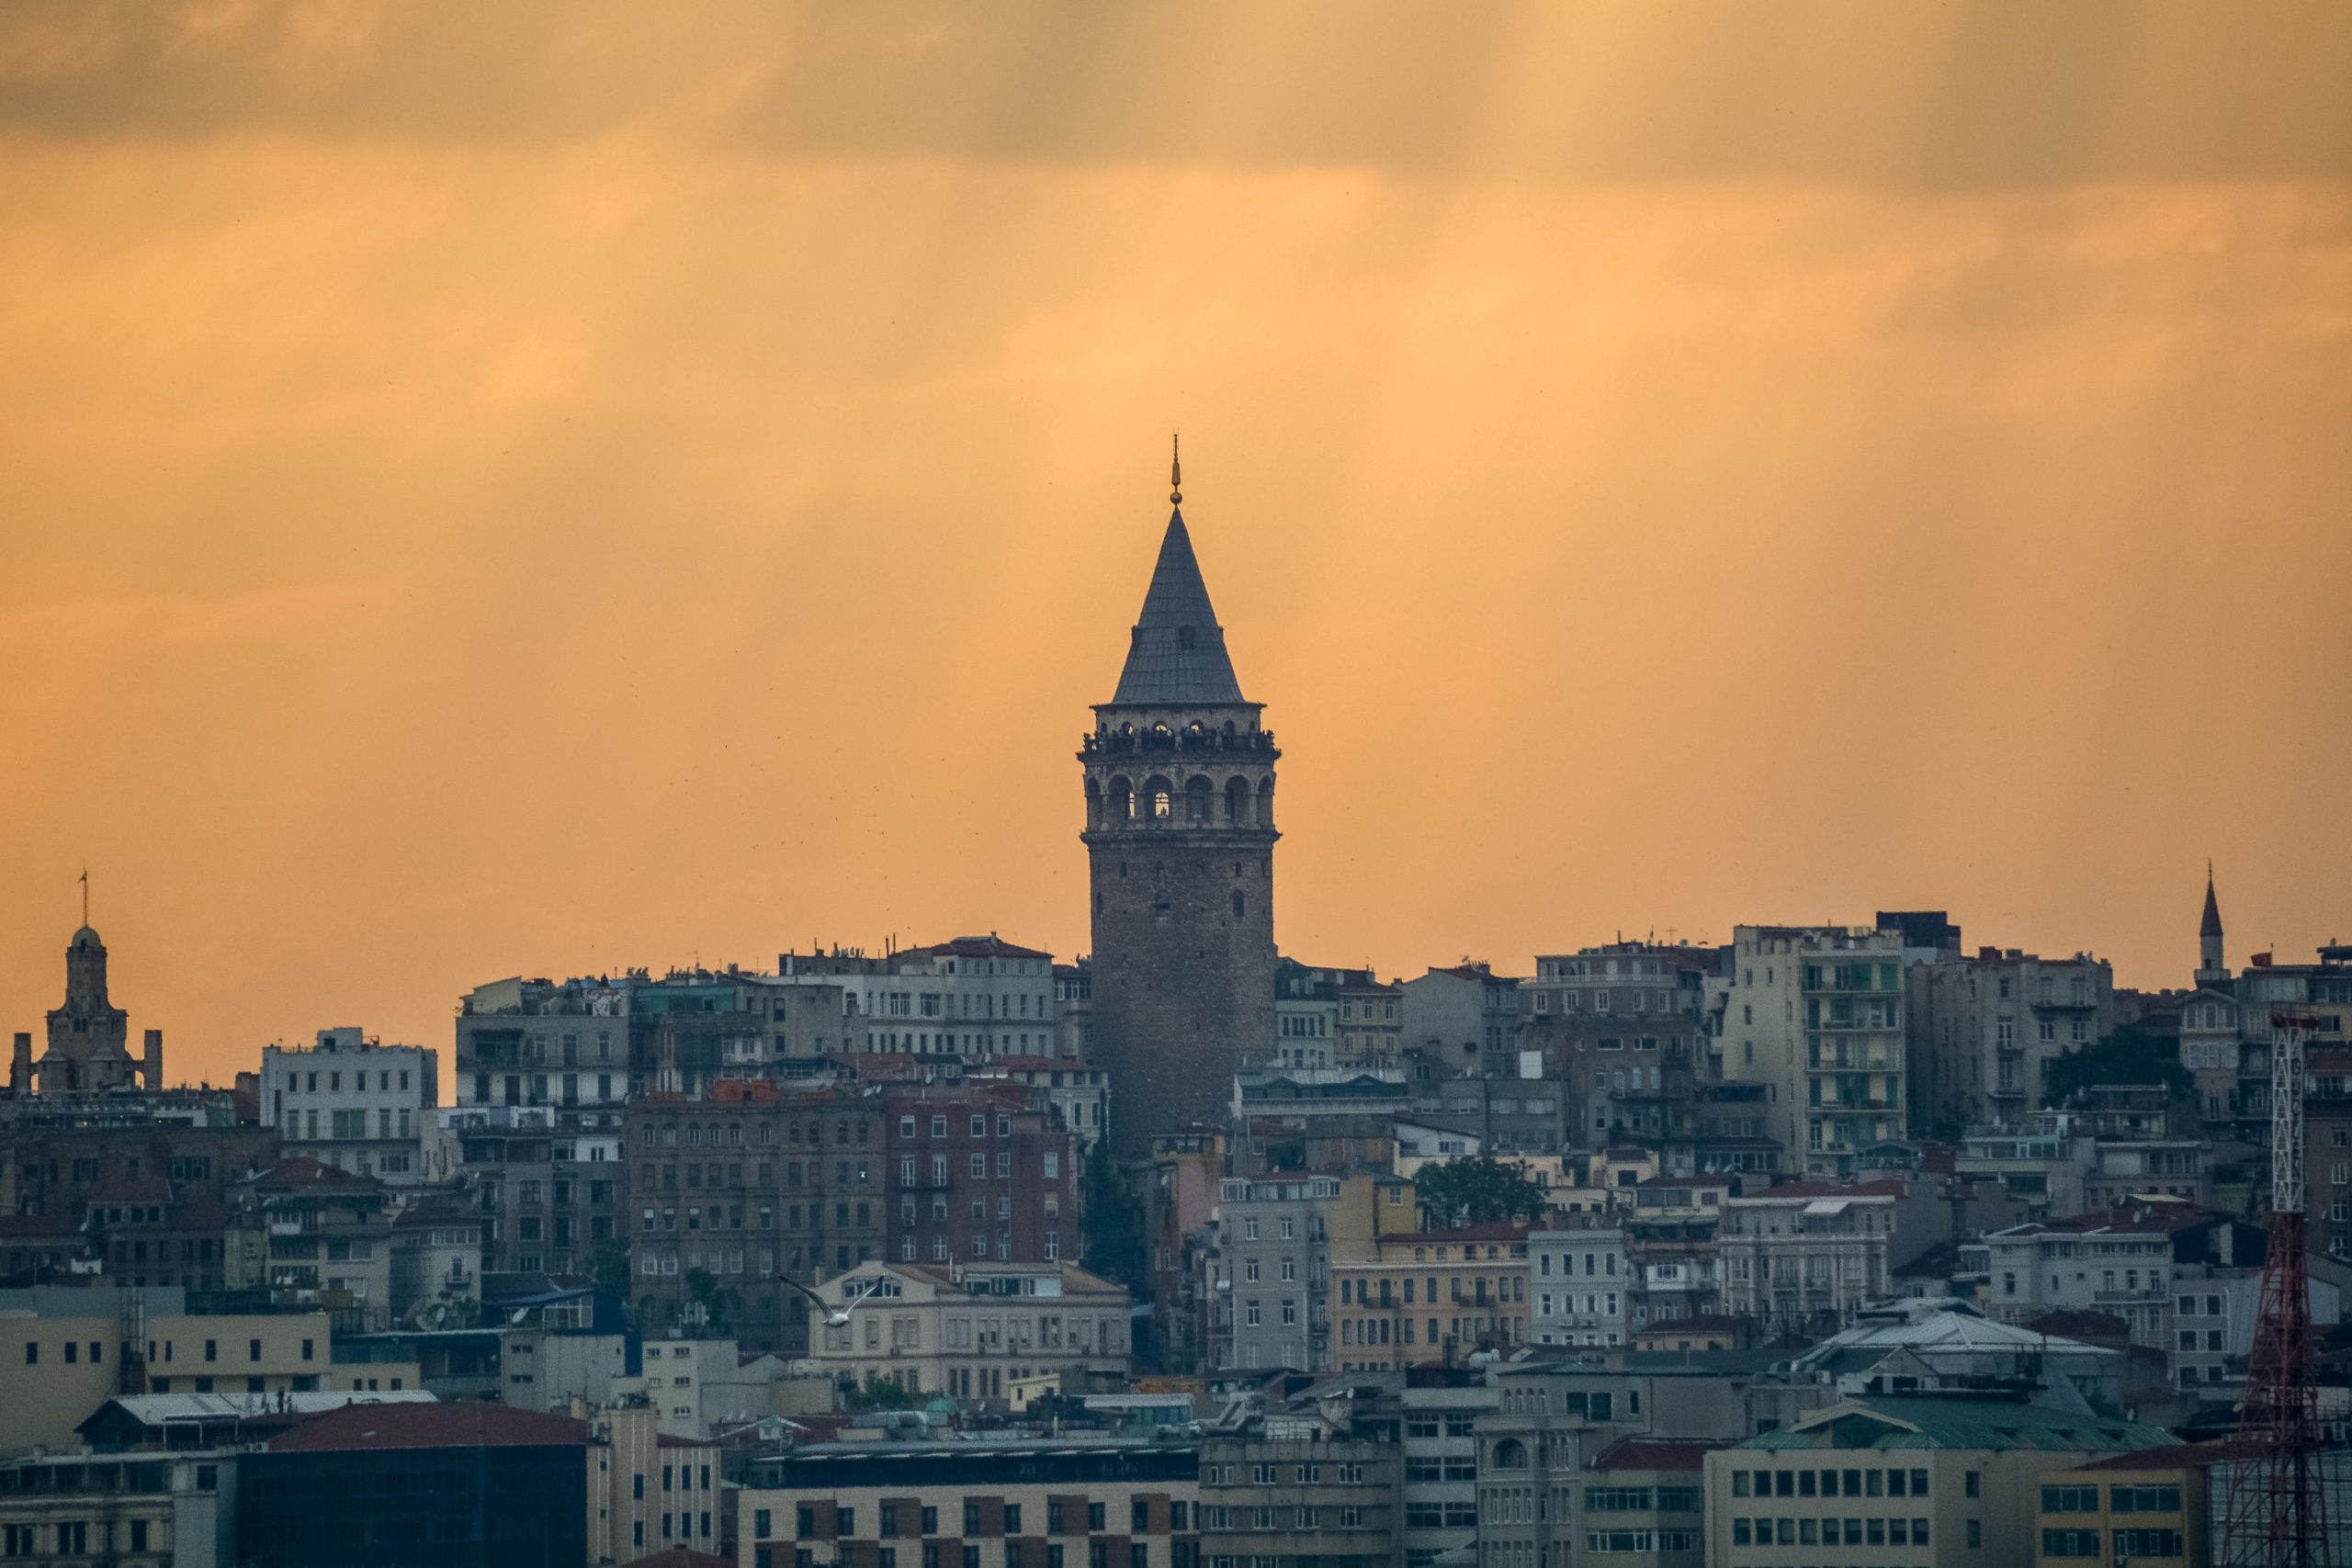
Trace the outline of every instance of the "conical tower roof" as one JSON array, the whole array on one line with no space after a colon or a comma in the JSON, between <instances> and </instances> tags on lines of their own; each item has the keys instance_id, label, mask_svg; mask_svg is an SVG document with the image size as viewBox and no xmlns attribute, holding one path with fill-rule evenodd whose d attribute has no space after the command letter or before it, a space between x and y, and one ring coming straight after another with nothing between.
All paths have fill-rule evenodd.
<instances>
[{"instance_id":1,"label":"conical tower roof","mask_svg":"<svg viewBox=\"0 0 2352 1568\"><path fill-rule=\"evenodd\" d=\"M1244 702L1180 508L1172 512L1112 704L1194 707Z\"/></svg>"},{"instance_id":2,"label":"conical tower roof","mask_svg":"<svg viewBox=\"0 0 2352 1568\"><path fill-rule=\"evenodd\" d=\"M2211 872L2209 866L2209 877L2199 931L2200 937L2220 937L2223 932Z\"/></svg>"}]
</instances>

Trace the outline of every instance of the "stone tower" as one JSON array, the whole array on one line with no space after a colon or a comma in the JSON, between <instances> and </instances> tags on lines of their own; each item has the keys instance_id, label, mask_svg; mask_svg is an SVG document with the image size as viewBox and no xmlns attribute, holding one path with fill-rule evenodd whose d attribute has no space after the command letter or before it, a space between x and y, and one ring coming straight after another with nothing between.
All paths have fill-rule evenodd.
<instances>
[{"instance_id":1,"label":"stone tower","mask_svg":"<svg viewBox=\"0 0 2352 1568\"><path fill-rule=\"evenodd\" d=\"M2224 983L2230 978L2225 957L2223 930L2210 863L2209 876L2199 930L2200 958L2195 977L2197 985L2203 986Z\"/></svg>"},{"instance_id":2,"label":"stone tower","mask_svg":"<svg viewBox=\"0 0 2352 1568\"><path fill-rule=\"evenodd\" d=\"M66 951L66 991L63 1005L47 1014L47 1049L38 1066L40 1091L45 1094L101 1091L130 1085L137 1068L128 1051L127 1012L111 1005L107 993L107 952L96 931L85 923L73 934Z\"/></svg>"},{"instance_id":3,"label":"stone tower","mask_svg":"<svg viewBox=\"0 0 2352 1568\"><path fill-rule=\"evenodd\" d=\"M1110 1077L1112 1151L1121 1158L1147 1154L1153 1135L1184 1125L1227 1121L1237 1064L1272 1046L1276 955L1272 923L1275 740L1260 724L1261 705L1243 698L1182 515L1180 489L1113 699L1094 706L1095 725L1081 745L1092 903L1092 1014L1098 1059Z\"/></svg>"}]
</instances>

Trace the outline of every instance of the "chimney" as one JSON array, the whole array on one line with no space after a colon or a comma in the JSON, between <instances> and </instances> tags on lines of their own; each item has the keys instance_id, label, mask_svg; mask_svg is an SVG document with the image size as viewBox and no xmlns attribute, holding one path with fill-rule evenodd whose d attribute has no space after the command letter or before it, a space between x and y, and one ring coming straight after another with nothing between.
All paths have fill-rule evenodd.
<instances>
[{"instance_id":1,"label":"chimney","mask_svg":"<svg viewBox=\"0 0 2352 1568\"><path fill-rule=\"evenodd\" d=\"M163 1032L159 1029L147 1029L143 1035L144 1066L143 1070L144 1087L150 1093L160 1092L163 1088Z\"/></svg>"},{"instance_id":2,"label":"chimney","mask_svg":"<svg viewBox=\"0 0 2352 1568\"><path fill-rule=\"evenodd\" d=\"M11 1090L19 1094L30 1093L33 1089L32 1035L25 1031L14 1033L9 1081Z\"/></svg>"}]
</instances>

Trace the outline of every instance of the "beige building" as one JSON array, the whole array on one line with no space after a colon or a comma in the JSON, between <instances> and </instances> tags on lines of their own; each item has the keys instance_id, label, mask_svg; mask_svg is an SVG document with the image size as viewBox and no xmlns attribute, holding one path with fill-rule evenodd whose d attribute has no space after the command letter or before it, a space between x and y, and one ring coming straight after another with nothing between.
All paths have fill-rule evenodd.
<instances>
[{"instance_id":1,"label":"beige building","mask_svg":"<svg viewBox=\"0 0 2352 1568\"><path fill-rule=\"evenodd\" d=\"M1733 975L1724 1026L1723 1051L1726 1076L1768 1085L1767 1126L1784 1145L1790 1165L1814 1176L1851 1175L1857 1156L1871 1145L1907 1136L1905 983L1901 933L1867 928L1742 926L1736 929Z\"/></svg>"},{"instance_id":2,"label":"beige building","mask_svg":"<svg viewBox=\"0 0 2352 1568\"><path fill-rule=\"evenodd\" d=\"M1331 1356L1341 1371L1396 1370L1412 1365L1455 1364L1480 1348L1504 1349L1529 1342L1529 1262L1526 1227L1506 1224L1479 1224L1446 1232L1374 1235L1364 1255L1334 1258Z\"/></svg>"},{"instance_id":3,"label":"beige building","mask_svg":"<svg viewBox=\"0 0 2352 1568\"><path fill-rule=\"evenodd\" d=\"M2075 1469L2045 1472L2036 1494L2035 1563L2040 1568L2083 1568L2086 1562L2133 1562L2149 1558L2178 1562L2180 1568L2205 1568L2212 1562L2208 1502L2211 1468L2224 1452L2219 1446L2207 1450L2181 1447L2128 1454Z\"/></svg>"},{"instance_id":4,"label":"beige building","mask_svg":"<svg viewBox=\"0 0 2352 1568\"><path fill-rule=\"evenodd\" d=\"M196 1314L186 1312L184 1292L175 1287L127 1292L111 1288L39 1287L0 1292L0 1454L73 1446L75 1427L112 1397L124 1393L224 1393L325 1390L340 1385L331 1357L329 1320L323 1311L251 1314ZM409 1367L405 1387L418 1387L414 1367Z\"/></svg>"},{"instance_id":5,"label":"beige building","mask_svg":"<svg viewBox=\"0 0 2352 1568\"><path fill-rule=\"evenodd\" d=\"M0 1557L14 1565L90 1562L114 1568L220 1568L233 1562L237 1454L208 1450L96 1455L80 1451L11 1460L0 1465Z\"/></svg>"},{"instance_id":6,"label":"beige building","mask_svg":"<svg viewBox=\"0 0 2352 1568\"><path fill-rule=\"evenodd\" d=\"M995 1442L846 1442L801 1448L763 1471L738 1497L738 1564L746 1568L1200 1568L1198 1518L1200 1449L1192 1443L1073 1435L1052 1438Z\"/></svg>"},{"instance_id":7,"label":"beige building","mask_svg":"<svg viewBox=\"0 0 2352 1568\"><path fill-rule=\"evenodd\" d=\"M860 1383L876 1377L916 1393L972 1400L1005 1400L1012 1382L1060 1372L1067 1391L1120 1384L1129 1371L1129 1296L1125 1290L1068 1263L941 1265L868 1262L816 1288L830 1308L848 1308L848 1322L837 1326L821 1322L811 1308L811 1360L820 1371Z\"/></svg>"},{"instance_id":8,"label":"beige building","mask_svg":"<svg viewBox=\"0 0 2352 1568\"><path fill-rule=\"evenodd\" d=\"M1924 1568L1983 1568L2035 1562L2037 1490L2046 1476L2098 1459L2168 1443L2169 1434L2133 1422L1996 1399L1905 1397L1848 1399L1705 1456L1705 1562L1725 1568L1859 1568L1898 1562Z\"/></svg>"},{"instance_id":9,"label":"beige building","mask_svg":"<svg viewBox=\"0 0 2352 1568\"><path fill-rule=\"evenodd\" d=\"M1241 1438L1213 1438L1202 1448L1200 1549L1210 1568L1392 1568L1397 1560L1401 1532L1402 1452L1396 1443L1320 1437L1280 1439L1255 1433Z\"/></svg>"},{"instance_id":10,"label":"beige building","mask_svg":"<svg viewBox=\"0 0 2352 1568\"><path fill-rule=\"evenodd\" d=\"M663 1551L682 1548L716 1555L728 1529L718 1448L662 1433L650 1404L631 1403L590 1414L589 1549L594 1563L621 1565Z\"/></svg>"}]
</instances>

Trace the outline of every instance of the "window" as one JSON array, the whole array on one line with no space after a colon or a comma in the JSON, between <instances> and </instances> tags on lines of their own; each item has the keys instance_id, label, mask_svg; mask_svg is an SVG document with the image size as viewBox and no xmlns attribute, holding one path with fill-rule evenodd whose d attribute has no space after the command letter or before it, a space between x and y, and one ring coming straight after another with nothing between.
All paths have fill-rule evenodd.
<instances>
[{"instance_id":1,"label":"window","mask_svg":"<svg viewBox=\"0 0 2352 1568\"><path fill-rule=\"evenodd\" d=\"M2149 1512L2177 1513L2181 1508L2181 1491L2177 1484L2137 1484L2110 1486L2110 1506L2113 1513Z\"/></svg>"},{"instance_id":2,"label":"window","mask_svg":"<svg viewBox=\"0 0 2352 1568\"><path fill-rule=\"evenodd\" d=\"M2098 1488L2095 1485L2044 1485L2041 1489L2041 1511L2045 1513L2089 1513L2098 1511ZM2130 1489L2119 1487L2118 1492Z\"/></svg>"}]
</instances>

